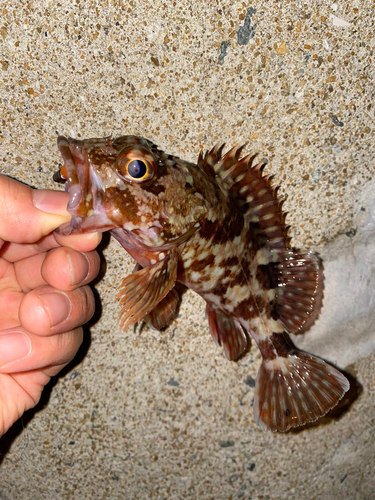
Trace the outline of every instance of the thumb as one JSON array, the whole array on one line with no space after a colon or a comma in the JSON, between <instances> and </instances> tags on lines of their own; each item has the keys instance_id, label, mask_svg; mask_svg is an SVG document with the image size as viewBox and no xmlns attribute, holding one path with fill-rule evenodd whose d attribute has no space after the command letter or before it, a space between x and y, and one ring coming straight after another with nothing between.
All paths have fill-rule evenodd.
<instances>
[{"instance_id":1,"label":"thumb","mask_svg":"<svg viewBox=\"0 0 375 500\"><path fill-rule=\"evenodd\" d=\"M0 175L0 239L16 243L32 243L37 241L44 236L48 234L65 222L69 222L70 216L66 209L69 198L68 194L60 191L44 190L39 190L33 189L13 179Z\"/></svg>"}]
</instances>

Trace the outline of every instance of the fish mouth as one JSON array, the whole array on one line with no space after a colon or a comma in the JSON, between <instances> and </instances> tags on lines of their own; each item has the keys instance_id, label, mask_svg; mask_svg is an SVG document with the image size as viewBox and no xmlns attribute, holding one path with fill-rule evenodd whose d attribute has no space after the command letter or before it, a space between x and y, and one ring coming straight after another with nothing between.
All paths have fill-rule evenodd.
<instances>
[{"instance_id":1,"label":"fish mouth","mask_svg":"<svg viewBox=\"0 0 375 500\"><path fill-rule=\"evenodd\" d=\"M87 179L78 178L86 171L88 174L88 166L87 158L82 147L80 147L80 141L71 138L67 138L63 136L59 136L57 140L57 144L63 159L67 177L67 181L66 190L70 193L70 198L68 206L68 211L70 212L78 207L82 199L82 186L87 185Z\"/></svg>"},{"instance_id":2,"label":"fish mouth","mask_svg":"<svg viewBox=\"0 0 375 500\"><path fill-rule=\"evenodd\" d=\"M90 165L85 142L71 138L59 136L57 140L57 144L63 159L65 170L63 178L60 173L60 179L65 180L65 172L66 174L66 183L65 190L69 193L70 197L67 208L72 217L71 222L63 225L58 228L58 233L63 235L74 234L78 234L97 231L103 232L115 226L102 215L95 213L93 197L96 195L90 180Z\"/></svg>"}]
</instances>

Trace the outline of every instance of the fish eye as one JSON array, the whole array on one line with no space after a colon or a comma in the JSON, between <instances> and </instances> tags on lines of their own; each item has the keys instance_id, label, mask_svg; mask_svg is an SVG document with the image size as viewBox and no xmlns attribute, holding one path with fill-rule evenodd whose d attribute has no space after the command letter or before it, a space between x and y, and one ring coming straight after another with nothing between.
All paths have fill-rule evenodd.
<instances>
[{"instance_id":1,"label":"fish eye","mask_svg":"<svg viewBox=\"0 0 375 500\"><path fill-rule=\"evenodd\" d=\"M117 157L115 165L116 170L119 176L126 181L131 182L143 182L151 180L154 176L156 172L156 163L153 157L149 152L137 151L130 147L122 151Z\"/></svg>"},{"instance_id":2,"label":"fish eye","mask_svg":"<svg viewBox=\"0 0 375 500\"><path fill-rule=\"evenodd\" d=\"M127 171L129 176L135 179L140 180L147 175L147 166L145 162L141 160L137 159L130 161L127 166Z\"/></svg>"}]
</instances>

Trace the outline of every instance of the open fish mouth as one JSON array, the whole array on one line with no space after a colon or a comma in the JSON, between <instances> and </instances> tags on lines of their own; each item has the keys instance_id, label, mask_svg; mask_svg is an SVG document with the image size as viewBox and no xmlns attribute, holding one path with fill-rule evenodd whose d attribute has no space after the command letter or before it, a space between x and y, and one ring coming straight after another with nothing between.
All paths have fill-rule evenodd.
<instances>
[{"instance_id":1,"label":"open fish mouth","mask_svg":"<svg viewBox=\"0 0 375 500\"><path fill-rule=\"evenodd\" d=\"M87 158L83 149L80 145L80 141L71 138L67 138L63 136L59 136L57 140L58 147L63 158L64 164L60 171L60 177L63 181L65 177L67 181L66 188L70 195L68 207L69 212L77 208L82 200L82 186L87 186L88 169ZM80 168L76 168L76 164Z\"/></svg>"},{"instance_id":2,"label":"open fish mouth","mask_svg":"<svg viewBox=\"0 0 375 500\"><path fill-rule=\"evenodd\" d=\"M95 196L90 180L90 164L87 152L87 145L88 141L81 141L71 138L67 138L63 136L59 136L57 140L57 144L63 159L64 164L61 168L56 180L59 182L66 182L65 190L69 193L70 197L67 208L68 211L72 216L71 222L63 225L58 228L58 233L66 235L97 231L103 232L115 226L101 213L96 213L93 203L93 196Z\"/></svg>"}]
</instances>

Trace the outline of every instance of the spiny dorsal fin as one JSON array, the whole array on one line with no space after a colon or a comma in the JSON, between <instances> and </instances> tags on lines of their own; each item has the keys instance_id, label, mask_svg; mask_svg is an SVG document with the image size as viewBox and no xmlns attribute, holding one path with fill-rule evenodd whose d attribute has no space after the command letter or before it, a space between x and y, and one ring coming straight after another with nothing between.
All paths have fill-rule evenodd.
<instances>
[{"instance_id":1,"label":"spiny dorsal fin","mask_svg":"<svg viewBox=\"0 0 375 500\"><path fill-rule=\"evenodd\" d=\"M277 198L277 189L271 186L271 176L263 176L262 172L265 162L255 163L256 154L252 153L240 159L241 151L245 145L237 145L222 156L223 145L216 144L206 155L199 154L198 165L202 168L208 168L212 170L219 185L228 195L236 206L248 221L261 244L267 244L269 248L278 249L284 249L289 246L288 227L285 223L285 213L281 211L283 201Z\"/></svg>"},{"instance_id":2,"label":"spiny dorsal fin","mask_svg":"<svg viewBox=\"0 0 375 500\"><path fill-rule=\"evenodd\" d=\"M198 166L203 167L201 168L208 167L209 167L213 169L215 164L220 160L222 151L225 145L224 143L220 145L220 143L216 143L214 147L209 151L207 151L204 155L202 151L201 151L199 155L198 162Z\"/></svg>"}]
</instances>

